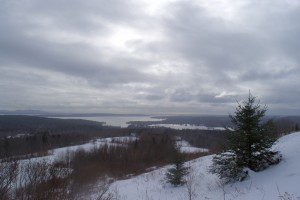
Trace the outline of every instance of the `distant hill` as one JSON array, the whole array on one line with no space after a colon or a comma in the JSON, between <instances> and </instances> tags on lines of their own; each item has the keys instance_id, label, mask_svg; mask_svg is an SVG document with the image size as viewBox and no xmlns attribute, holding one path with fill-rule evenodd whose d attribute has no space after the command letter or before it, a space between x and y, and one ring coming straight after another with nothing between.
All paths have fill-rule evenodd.
<instances>
[{"instance_id":1,"label":"distant hill","mask_svg":"<svg viewBox=\"0 0 300 200\"><path fill-rule=\"evenodd\" d=\"M178 124L182 125L187 124L199 126L203 125L209 127L232 127L233 125L228 115L211 115L213 116L205 115L180 115L176 116L157 116L153 118L162 119L164 120L152 121L134 121L129 123L133 126L146 126L158 124ZM296 125L296 124L300 125L300 116L267 116L263 119L266 121L272 119L274 122L277 128L279 128L279 131L285 132L289 132L293 131Z\"/></svg>"},{"instance_id":2,"label":"distant hill","mask_svg":"<svg viewBox=\"0 0 300 200\"><path fill-rule=\"evenodd\" d=\"M200 125L204 125L210 127L218 127L218 126L222 127L226 126L230 126L232 125L228 115L211 116L207 116L203 115L204 116L170 116L166 117L166 119L162 121L162 123L167 124L185 124Z\"/></svg>"},{"instance_id":3,"label":"distant hill","mask_svg":"<svg viewBox=\"0 0 300 200\"><path fill-rule=\"evenodd\" d=\"M35 116L54 117L88 117L107 116L146 116L148 115L138 114L123 114L105 113L56 113L48 112L37 110L16 110L12 111L6 110L0 110L0 115L26 115Z\"/></svg>"},{"instance_id":4,"label":"distant hill","mask_svg":"<svg viewBox=\"0 0 300 200\"><path fill-rule=\"evenodd\" d=\"M11 135L21 133L33 133L45 131L61 131L59 132L68 131L86 131L103 130L103 123L99 122L85 120L77 119L60 119L43 117L37 116L15 115L0 115L0 135Z\"/></svg>"},{"instance_id":5,"label":"distant hill","mask_svg":"<svg viewBox=\"0 0 300 200\"><path fill-rule=\"evenodd\" d=\"M152 118L162 119L164 120L152 121L132 121L129 123L133 126L145 126L159 124L178 124L182 125L187 124L199 126L204 125L202 126L213 127L229 127L232 125L230 120L228 116L223 115L217 116L206 116L186 115L180 115L176 116L157 116Z\"/></svg>"},{"instance_id":6,"label":"distant hill","mask_svg":"<svg viewBox=\"0 0 300 200\"><path fill-rule=\"evenodd\" d=\"M49 113L44 111L36 110L16 110L12 111L6 110L0 110L0 115L46 115L51 113Z\"/></svg>"},{"instance_id":7,"label":"distant hill","mask_svg":"<svg viewBox=\"0 0 300 200\"><path fill-rule=\"evenodd\" d=\"M149 115L135 114L121 114L105 113L47 113L40 116L53 117L97 117L118 116L120 117L125 116L147 116Z\"/></svg>"}]
</instances>

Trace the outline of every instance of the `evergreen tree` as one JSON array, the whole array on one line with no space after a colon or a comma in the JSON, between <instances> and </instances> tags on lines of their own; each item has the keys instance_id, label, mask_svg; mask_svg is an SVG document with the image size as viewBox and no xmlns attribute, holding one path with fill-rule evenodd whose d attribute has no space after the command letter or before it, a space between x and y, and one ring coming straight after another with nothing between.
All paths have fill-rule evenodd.
<instances>
[{"instance_id":1,"label":"evergreen tree","mask_svg":"<svg viewBox=\"0 0 300 200\"><path fill-rule=\"evenodd\" d=\"M221 153L213 158L213 164L210 169L211 172L218 174L221 179L225 179L228 182L239 180L243 180L248 174L246 168L248 168L254 171L259 171L264 169L271 165L279 162L280 158L279 153L270 149L275 141L270 135L272 128L272 120L262 124L262 120L267 110L266 106L262 106L255 102L256 99L249 92L249 96L247 100L237 106L234 116L229 116L234 126L234 130L228 130L228 144L227 153Z\"/></svg>"},{"instance_id":2,"label":"evergreen tree","mask_svg":"<svg viewBox=\"0 0 300 200\"><path fill-rule=\"evenodd\" d=\"M233 151L229 150L225 152L223 152L213 157L213 164L214 165L210 166L210 172L217 174L221 180L225 183L231 182L240 181L244 180L248 175L247 169L246 171L239 162L236 155Z\"/></svg>"},{"instance_id":3,"label":"evergreen tree","mask_svg":"<svg viewBox=\"0 0 300 200\"><path fill-rule=\"evenodd\" d=\"M299 128L299 124L297 122L295 126L295 130L297 133L300 129Z\"/></svg>"},{"instance_id":4,"label":"evergreen tree","mask_svg":"<svg viewBox=\"0 0 300 200\"><path fill-rule=\"evenodd\" d=\"M173 157L173 164L174 166L167 171L166 176L166 180L169 184L170 183L175 186L181 185L185 183L184 178L188 173L189 172L189 168L184 166L184 157L182 153L180 152L178 148L176 148Z\"/></svg>"}]
</instances>

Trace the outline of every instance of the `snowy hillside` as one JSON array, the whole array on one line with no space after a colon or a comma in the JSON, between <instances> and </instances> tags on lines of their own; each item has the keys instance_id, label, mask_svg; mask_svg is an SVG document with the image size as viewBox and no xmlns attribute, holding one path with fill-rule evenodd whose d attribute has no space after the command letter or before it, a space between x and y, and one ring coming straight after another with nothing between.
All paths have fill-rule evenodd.
<instances>
[{"instance_id":1,"label":"snowy hillside","mask_svg":"<svg viewBox=\"0 0 300 200\"><path fill-rule=\"evenodd\" d=\"M169 166L126 180L116 181L111 187L111 191L118 196L118 199L125 200L183 200L188 199L189 193L193 199L202 200L220 200L225 199L252 200L265 199L263 200L290 199L300 199L300 131L280 138L278 142L273 148L282 152L283 158L282 162L264 171L256 173L250 171L250 177L243 182L239 182L232 185L222 185L217 177L207 172L208 168L211 164L212 156L208 156L197 159L187 163L193 170L192 174L188 178L188 180L190 191L187 186L174 187L164 182L164 174Z\"/></svg>"}]
</instances>

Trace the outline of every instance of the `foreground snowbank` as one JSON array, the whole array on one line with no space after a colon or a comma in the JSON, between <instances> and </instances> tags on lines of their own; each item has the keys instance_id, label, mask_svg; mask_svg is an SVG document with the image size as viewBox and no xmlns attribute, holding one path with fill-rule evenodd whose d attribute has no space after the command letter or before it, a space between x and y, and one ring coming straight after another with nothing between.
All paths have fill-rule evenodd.
<instances>
[{"instance_id":1,"label":"foreground snowbank","mask_svg":"<svg viewBox=\"0 0 300 200\"><path fill-rule=\"evenodd\" d=\"M225 199L251 200L258 199L271 200L280 199L280 196L285 196L285 199L297 199L300 195L299 184L300 186L300 131L280 138L274 148L282 152L283 158L282 162L264 171L256 173L250 171L250 177L243 182L239 182L232 185L222 185L216 176L207 172L208 168L211 164L212 156L208 156L197 159L187 163L192 169L192 175L189 177L190 191L187 186L175 187L165 183L164 178L164 174L169 166L126 180L121 180L116 182L111 186L111 190L118 194L119 199L124 200L183 200L188 199L189 193L195 199L199 200L204 199L210 199L214 200Z\"/></svg>"}]
</instances>

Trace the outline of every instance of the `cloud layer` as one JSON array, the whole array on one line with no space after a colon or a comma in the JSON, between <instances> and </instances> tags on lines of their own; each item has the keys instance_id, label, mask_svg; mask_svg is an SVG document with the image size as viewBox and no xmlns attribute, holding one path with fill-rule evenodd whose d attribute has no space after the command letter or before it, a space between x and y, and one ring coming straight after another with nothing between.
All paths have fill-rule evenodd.
<instances>
[{"instance_id":1,"label":"cloud layer","mask_svg":"<svg viewBox=\"0 0 300 200\"><path fill-rule=\"evenodd\" d=\"M0 10L0 109L39 109L48 111L79 112L149 113L158 114L174 113L211 114L226 114L233 111L236 101L244 99L247 95L249 90L268 106L271 114L299 114L300 104L298 100L300 96L299 78L300 74L300 39L300 27L298 21L300 17L300 3L295 0L286 1L274 0L259 1L247 0L238 1L220 0L209 1L199 0L130 1L118 0L105 1L87 0L64 1L54 0L47 2L36 0L2 0Z\"/></svg>"}]
</instances>

